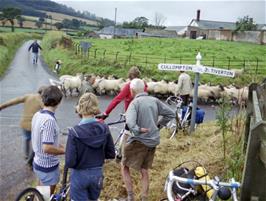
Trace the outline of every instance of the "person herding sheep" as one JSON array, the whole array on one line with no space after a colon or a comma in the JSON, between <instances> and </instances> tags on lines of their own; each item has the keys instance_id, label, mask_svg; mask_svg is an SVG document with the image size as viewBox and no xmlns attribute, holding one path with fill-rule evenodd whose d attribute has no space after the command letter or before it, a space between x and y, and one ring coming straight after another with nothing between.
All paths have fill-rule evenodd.
<instances>
[{"instance_id":1,"label":"person herding sheep","mask_svg":"<svg viewBox=\"0 0 266 201\"><path fill-rule=\"evenodd\" d=\"M179 75L177 87L175 96L176 95L180 95L180 96L183 100L183 104L187 106L189 103L189 96L192 89L192 85L191 80L189 75L183 71L180 71L181 74Z\"/></svg>"},{"instance_id":2,"label":"person herding sheep","mask_svg":"<svg viewBox=\"0 0 266 201\"><path fill-rule=\"evenodd\" d=\"M127 201L133 201L135 200L133 192L131 177L129 168L133 168L140 171L142 183L141 198L142 201L148 201L149 177L148 171L152 166L152 165L156 147L160 142L160 135L159 128L166 125L171 119L175 118L175 114L173 110L156 98L148 95L144 90L145 88L145 84L141 79L135 78L130 83L130 89L132 97L134 97L133 101L130 104L126 112L126 123L128 127L132 134L127 140L123 148L122 153L122 175L127 191L128 196ZM163 117L159 120L159 116Z\"/></svg>"}]
</instances>

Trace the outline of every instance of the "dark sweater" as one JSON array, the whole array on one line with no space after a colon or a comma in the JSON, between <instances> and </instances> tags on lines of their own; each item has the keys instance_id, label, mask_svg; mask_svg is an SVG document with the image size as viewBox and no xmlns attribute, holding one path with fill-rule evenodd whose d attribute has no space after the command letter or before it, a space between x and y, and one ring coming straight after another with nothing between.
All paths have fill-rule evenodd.
<instances>
[{"instance_id":1,"label":"dark sweater","mask_svg":"<svg viewBox=\"0 0 266 201\"><path fill-rule=\"evenodd\" d=\"M77 169L84 169L103 166L105 159L111 159L115 158L115 150L113 140L108 127L106 124L94 121L95 122L91 122L75 126L75 127L69 130L69 134L67 142L65 157L65 162L67 167Z\"/></svg>"},{"instance_id":2,"label":"dark sweater","mask_svg":"<svg viewBox=\"0 0 266 201\"><path fill-rule=\"evenodd\" d=\"M38 43L32 43L29 48L28 50L29 52L31 48L33 53L38 53L38 52L40 48L42 51L42 49Z\"/></svg>"}]
</instances>

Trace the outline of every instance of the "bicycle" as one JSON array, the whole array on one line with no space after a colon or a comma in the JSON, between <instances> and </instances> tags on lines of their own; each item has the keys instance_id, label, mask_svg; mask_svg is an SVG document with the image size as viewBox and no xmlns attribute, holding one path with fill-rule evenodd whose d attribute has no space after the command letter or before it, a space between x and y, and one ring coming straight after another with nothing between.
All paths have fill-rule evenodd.
<instances>
[{"instance_id":1,"label":"bicycle","mask_svg":"<svg viewBox=\"0 0 266 201\"><path fill-rule=\"evenodd\" d=\"M115 148L116 159L120 160L121 154L121 146L123 141L123 137L125 133L125 128L123 127L120 131L118 136L115 140L114 142ZM107 123L108 126L114 125L122 123L125 123L126 122L125 118L125 114L121 113L118 115L120 116L118 120L116 121ZM103 115L104 114L100 114L96 116L96 118L101 119L102 119Z\"/></svg>"},{"instance_id":2,"label":"bicycle","mask_svg":"<svg viewBox=\"0 0 266 201\"><path fill-rule=\"evenodd\" d=\"M200 190L196 187L202 187L204 194L203 200L215 201L218 197L222 200L228 200L232 196L232 201L237 201L237 189L241 187L241 185L238 181L237 183L234 178L230 178L229 182L221 182L219 177L215 175L214 179L210 179L206 173L201 177L195 179L195 176L192 176L190 172L186 167L185 169L179 168L180 169L175 168L175 169L170 171L166 180L165 185L165 189L164 189L167 193L167 200L172 201L184 201L193 200L193 196L194 197L198 195ZM196 168L202 168L201 166Z\"/></svg>"},{"instance_id":3,"label":"bicycle","mask_svg":"<svg viewBox=\"0 0 266 201\"><path fill-rule=\"evenodd\" d=\"M49 201L66 201L69 193L70 188L70 184L68 183L67 182L68 168L64 167L63 180L62 178L61 187L58 193L52 194L49 199ZM43 196L40 192L40 191L35 188L30 187L25 189L16 197L15 201L45 201L44 197Z\"/></svg>"},{"instance_id":4,"label":"bicycle","mask_svg":"<svg viewBox=\"0 0 266 201\"><path fill-rule=\"evenodd\" d=\"M187 106L183 112L183 110L182 105L183 107L183 101L181 97L173 96L169 96L165 102L170 105L175 105L175 110L176 118L170 121L166 126L167 129L169 129L170 135L170 139L174 138L178 132L178 130L182 130L183 132L187 131L190 125L190 124L192 108L191 102L190 104L188 107Z\"/></svg>"}]
</instances>

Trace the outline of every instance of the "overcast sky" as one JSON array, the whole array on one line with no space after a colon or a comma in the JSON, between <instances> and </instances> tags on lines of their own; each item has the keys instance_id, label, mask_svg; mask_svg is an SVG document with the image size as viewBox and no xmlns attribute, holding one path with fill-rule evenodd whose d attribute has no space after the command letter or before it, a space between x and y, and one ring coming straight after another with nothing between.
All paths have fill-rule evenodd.
<instances>
[{"instance_id":1,"label":"overcast sky","mask_svg":"<svg viewBox=\"0 0 266 201\"><path fill-rule=\"evenodd\" d=\"M95 14L100 17L108 18L114 20L115 12L115 8L117 8L117 22L130 21L139 16L143 16L149 19L149 23L154 23L154 16L156 12L165 16L166 18L164 25L168 26L179 25L188 25L192 18L196 18L196 13L197 9L201 9L201 19L219 21L235 22L240 17L248 15L254 19L256 23L262 24L266 24L266 5L265 0L258 1L252 0L247 1L245 0L240 1L228 0L223 1L213 0L206 1L206 0L183 1L179 0L163 1L153 1L149 0L143 1L140 0L136 1L130 1L126 0L122 1L100 0L96 1L86 0L52 0L71 7L77 10L84 11L88 11Z\"/></svg>"}]
</instances>

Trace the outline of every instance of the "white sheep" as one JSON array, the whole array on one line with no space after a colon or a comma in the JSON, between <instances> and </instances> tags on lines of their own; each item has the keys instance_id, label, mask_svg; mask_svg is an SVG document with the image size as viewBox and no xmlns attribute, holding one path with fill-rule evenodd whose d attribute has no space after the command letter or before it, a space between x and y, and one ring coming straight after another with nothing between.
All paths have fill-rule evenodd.
<instances>
[{"instance_id":1,"label":"white sheep","mask_svg":"<svg viewBox=\"0 0 266 201\"><path fill-rule=\"evenodd\" d=\"M62 84L62 91L66 97L67 93L68 90L70 93L71 96L72 94L72 90L75 89L76 89L79 94L80 92L80 88L81 90L82 83L84 76L81 74L77 74L76 76L64 75L59 78Z\"/></svg>"},{"instance_id":2,"label":"white sheep","mask_svg":"<svg viewBox=\"0 0 266 201\"><path fill-rule=\"evenodd\" d=\"M240 69L231 69L231 72L232 70L235 74L234 78L235 77L238 77L242 75L244 73L244 69L242 68Z\"/></svg>"}]
</instances>

